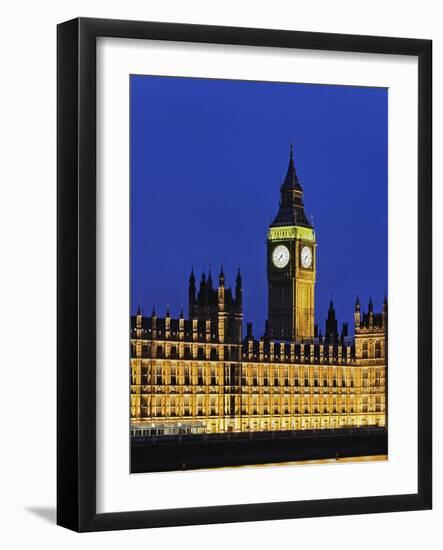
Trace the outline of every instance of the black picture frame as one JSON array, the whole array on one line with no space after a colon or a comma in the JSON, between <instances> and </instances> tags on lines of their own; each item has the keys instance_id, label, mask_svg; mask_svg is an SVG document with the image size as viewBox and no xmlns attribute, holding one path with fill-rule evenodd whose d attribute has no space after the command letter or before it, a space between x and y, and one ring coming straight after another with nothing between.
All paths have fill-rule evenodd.
<instances>
[{"instance_id":1,"label":"black picture frame","mask_svg":"<svg viewBox=\"0 0 443 550\"><path fill-rule=\"evenodd\" d=\"M432 503L432 209L432 44L430 40L350 35L134 21L80 18L58 24L57 35L58 60L57 95L57 179L58 183L57 218L57 334L57 524L79 532L137 528L327 516L431 509ZM96 506L96 193L96 41L97 37L108 37L256 46L418 56L418 358L418 450L417 493L382 496L236 505L110 513L97 513Z\"/></svg>"}]
</instances>

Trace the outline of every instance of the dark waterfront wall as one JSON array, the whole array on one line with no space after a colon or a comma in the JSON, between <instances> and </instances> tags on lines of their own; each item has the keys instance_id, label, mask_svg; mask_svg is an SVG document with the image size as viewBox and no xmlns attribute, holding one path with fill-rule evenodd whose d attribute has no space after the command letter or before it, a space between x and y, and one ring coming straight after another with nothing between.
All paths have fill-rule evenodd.
<instances>
[{"instance_id":1,"label":"dark waterfront wall","mask_svg":"<svg viewBox=\"0 0 443 550\"><path fill-rule=\"evenodd\" d=\"M131 442L131 472L136 473L223 467L309 460L315 460L365 456L388 455L387 431L383 428L371 428L328 430L308 430L302 431L190 435L175 437L151 437Z\"/></svg>"}]
</instances>

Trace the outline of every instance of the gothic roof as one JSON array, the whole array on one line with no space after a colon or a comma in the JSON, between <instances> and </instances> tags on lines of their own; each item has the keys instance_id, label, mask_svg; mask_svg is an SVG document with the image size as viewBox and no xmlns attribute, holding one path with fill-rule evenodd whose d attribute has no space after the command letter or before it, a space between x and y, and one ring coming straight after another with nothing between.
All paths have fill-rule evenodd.
<instances>
[{"instance_id":1,"label":"gothic roof","mask_svg":"<svg viewBox=\"0 0 443 550\"><path fill-rule=\"evenodd\" d=\"M303 193L303 190L298 179L295 167L293 156L293 146L291 143L289 165L285 179L281 187L281 190L286 189L296 189Z\"/></svg>"},{"instance_id":2,"label":"gothic roof","mask_svg":"<svg viewBox=\"0 0 443 550\"><path fill-rule=\"evenodd\" d=\"M293 155L293 148L291 144L290 154L290 158L286 176L280 189L281 197L279 209L277 214L271 225L272 226L295 225L313 228L308 219L304 210L303 195L303 189L298 178L295 167Z\"/></svg>"}]
</instances>

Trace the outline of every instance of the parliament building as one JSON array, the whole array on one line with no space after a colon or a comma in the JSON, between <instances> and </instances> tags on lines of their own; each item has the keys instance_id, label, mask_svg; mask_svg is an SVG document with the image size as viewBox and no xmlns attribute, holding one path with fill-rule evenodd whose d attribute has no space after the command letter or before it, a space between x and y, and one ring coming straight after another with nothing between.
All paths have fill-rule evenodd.
<instances>
[{"instance_id":1,"label":"parliament building","mask_svg":"<svg viewBox=\"0 0 443 550\"><path fill-rule=\"evenodd\" d=\"M316 269L316 233L305 212L302 187L296 173L291 146L289 166L281 188L279 210L268 230L267 241L268 315L264 333L257 341L250 322L243 334L242 276L238 270L233 288L227 286L223 267L214 282L211 272L202 274L198 284L193 269L189 278L187 318L181 313L179 318L172 318L167 310L165 317L157 317L155 310L145 317L139 309L131 319L130 411L132 437L210 433L345 428L369 426L386 427L387 301L385 296L380 312L376 313L371 299L366 311L362 311L358 296L355 304L353 336L348 335L348 323L339 326L331 299L323 334L314 321Z\"/></svg>"}]
</instances>

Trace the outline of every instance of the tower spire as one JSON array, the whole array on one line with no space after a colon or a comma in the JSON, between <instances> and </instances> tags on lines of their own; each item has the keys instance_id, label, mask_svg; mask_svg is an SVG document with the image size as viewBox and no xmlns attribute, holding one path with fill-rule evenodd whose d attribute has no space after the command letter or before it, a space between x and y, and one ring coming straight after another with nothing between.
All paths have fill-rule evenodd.
<instances>
[{"instance_id":1,"label":"tower spire","mask_svg":"<svg viewBox=\"0 0 443 550\"><path fill-rule=\"evenodd\" d=\"M373 307L372 296L371 296L369 301L368 308L369 323L369 327L373 327L374 325L374 318Z\"/></svg>"},{"instance_id":2,"label":"tower spire","mask_svg":"<svg viewBox=\"0 0 443 550\"><path fill-rule=\"evenodd\" d=\"M387 317L388 309L387 296L385 292L382 309L382 324L384 329L386 330L387 326Z\"/></svg>"},{"instance_id":3,"label":"tower spire","mask_svg":"<svg viewBox=\"0 0 443 550\"><path fill-rule=\"evenodd\" d=\"M189 317L192 317L196 298L196 284L193 266L192 265L191 273L189 278L188 297L188 313Z\"/></svg>"},{"instance_id":4,"label":"tower spire","mask_svg":"<svg viewBox=\"0 0 443 550\"><path fill-rule=\"evenodd\" d=\"M276 226L282 226L293 225L313 228L304 210L303 195L303 189L301 185L296 172L294 160L293 146L291 143L289 162L287 172L284 180L280 188L280 206L277 215L271 225L271 227Z\"/></svg>"},{"instance_id":5,"label":"tower spire","mask_svg":"<svg viewBox=\"0 0 443 550\"><path fill-rule=\"evenodd\" d=\"M235 297L237 306L242 306L242 279L240 271L240 267L238 267L238 270L236 278L236 282Z\"/></svg>"},{"instance_id":6,"label":"tower spire","mask_svg":"<svg viewBox=\"0 0 443 550\"><path fill-rule=\"evenodd\" d=\"M359 330L361 325L361 311L359 295L357 294L355 305L354 316L354 328L355 330Z\"/></svg>"},{"instance_id":7,"label":"tower spire","mask_svg":"<svg viewBox=\"0 0 443 550\"><path fill-rule=\"evenodd\" d=\"M205 272L202 272L202 274L199 288L198 297L197 299L200 306L206 306L207 304L207 288L206 277Z\"/></svg>"},{"instance_id":8,"label":"tower spire","mask_svg":"<svg viewBox=\"0 0 443 550\"><path fill-rule=\"evenodd\" d=\"M326 320L325 333L325 338L327 343L334 344L337 342L338 334L338 323L336 317L335 311L333 306L332 295L331 297L330 304L328 312L328 316Z\"/></svg>"},{"instance_id":9,"label":"tower spire","mask_svg":"<svg viewBox=\"0 0 443 550\"><path fill-rule=\"evenodd\" d=\"M282 189L296 189L302 192L303 191L298 178L295 167L294 160L293 145L291 142L290 149L290 155L288 168L286 176L281 188Z\"/></svg>"},{"instance_id":10,"label":"tower spire","mask_svg":"<svg viewBox=\"0 0 443 550\"><path fill-rule=\"evenodd\" d=\"M238 267L237 275L236 280L236 285L240 287L242 286L242 280L241 276L240 267Z\"/></svg>"},{"instance_id":11,"label":"tower spire","mask_svg":"<svg viewBox=\"0 0 443 550\"><path fill-rule=\"evenodd\" d=\"M140 302L138 302L138 306L136 316L136 327L137 329L141 329L142 327L142 315Z\"/></svg>"}]
</instances>

